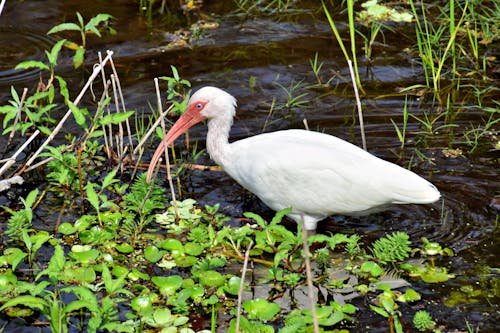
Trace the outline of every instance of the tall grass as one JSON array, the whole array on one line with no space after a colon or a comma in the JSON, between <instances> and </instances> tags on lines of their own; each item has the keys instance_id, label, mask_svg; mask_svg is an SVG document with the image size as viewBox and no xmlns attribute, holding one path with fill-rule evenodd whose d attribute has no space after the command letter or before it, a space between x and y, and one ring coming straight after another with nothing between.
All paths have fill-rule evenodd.
<instances>
[{"instance_id":1,"label":"tall grass","mask_svg":"<svg viewBox=\"0 0 500 333\"><path fill-rule=\"evenodd\" d=\"M347 49L343 42L339 32L333 19L323 0L322 5L323 9L333 33L343 53L346 60L347 61L351 60L353 64L356 84L359 90L365 93L362 87L360 78L359 73L359 69L357 61L356 52L356 32L354 18L354 0L347 0L347 7L349 28L350 44L351 46L350 51L350 55Z\"/></svg>"},{"instance_id":2,"label":"tall grass","mask_svg":"<svg viewBox=\"0 0 500 333\"><path fill-rule=\"evenodd\" d=\"M450 54L452 59L452 78L456 71L456 48L455 44L458 33L462 27L466 15L468 2L466 2L459 21L455 24L456 17L454 0L449 1L450 12L448 20L449 26L449 36L445 36L446 28L445 24L435 28L427 17L426 10L424 3L420 2L420 8L417 9L415 0L410 0L410 5L416 21L416 33L417 45L422 63L427 88L432 88L435 94L440 93L444 65L449 58ZM443 45L446 45L443 50Z\"/></svg>"}]
</instances>

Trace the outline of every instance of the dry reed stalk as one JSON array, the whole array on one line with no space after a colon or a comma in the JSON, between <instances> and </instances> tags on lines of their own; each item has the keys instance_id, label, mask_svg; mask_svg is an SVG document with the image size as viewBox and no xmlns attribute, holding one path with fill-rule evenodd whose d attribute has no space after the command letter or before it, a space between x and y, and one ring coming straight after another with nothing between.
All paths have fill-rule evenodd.
<instances>
[{"instance_id":1,"label":"dry reed stalk","mask_svg":"<svg viewBox=\"0 0 500 333\"><path fill-rule=\"evenodd\" d=\"M0 16L2 12L5 4L6 0L2 0L0 3Z\"/></svg>"},{"instance_id":2,"label":"dry reed stalk","mask_svg":"<svg viewBox=\"0 0 500 333\"><path fill-rule=\"evenodd\" d=\"M112 146L111 133L112 127L110 123L109 126L108 124L110 137L109 140L106 131L106 125L102 126L105 148L106 146L106 153L109 159L113 158L112 157L112 149L111 144ZM108 90L109 89L110 81L106 79L106 74L102 65L101 67L101 73L103 85L103 94L105 98L109 97ZM99 62L101 65L103 61L101 52L98 52ZM107 106L108 114L110 113L109 103Z\"/></svg>"},{"instance_id":3,"label":"dry reed stalk","mask_svg":"<svg viewBox=\"0 0 500 333\"><path fill-rule=\"evenodd\" d=\"M118 125L118 129L119 129L118 133L117 142L117 156L119 160L121 160L123 156L122 154L124 150L124 142L123 138L124 136L123 127L121 123L121 121ZM115 110L116 112L120 112L120 103L118 99L118 95L117 79L116 75L112 74L111 75L111 80L115 105Z\"/></svg>"},{"instance_id":4,"label":"dry reed stalk","mask_svg":"<svg viewBox=\"0 0 500 333\"><path fill-rule=\"evenodd\" d=\"M167 179L169 184L174 210L176 216L176 220L178 220L179 216L177 204L174 187L171 174L171 168L169 159L168 146L165 141L164 148L165 159L167 174ZM166 135L165 124L162 110L161 101L161 97L159 87L158 78L153 79L155 83L155 87L157 98L158 108L160 116L160 120L163 133Z\"/></svg>"},{"instance_id":5,"label":"dry reed stalk","mask_svg":"<svg viewBox=\"0 0 500 333\"><path fill-rule=\"evenodd\" d=\"M119 97L120 97L120 104L122 107L122 112L126 112L127 110L126 109L125 102L122 91L121 86L120 80L115 67L113 59L111 57L110 62L110 63L113 73L113 74L116 80L116 85ZM126 122L127 133L129 141L130 149L133 151L134 146L133 145L132 134L130 125L128 117L125 122ZM118 103L116 103L117 107L117 111L119 112L119 110ZM132 157L133 159L133 154Z\"/></svg>"},{"instance_id":6,"label":"dry reed stalk","mask_svg":"<svg viewBox=\"0 0 500 333\"><path fill-rule=\"evenodd\" d=\"M0 175L1 175L9 168L14 164L18 155L36 138L40 132L38 129L37 129L25 143L9 158L5 160L4 160L0 162L6 161L6 162L0 169Z\"/></svg>"},{"instance_id":7,"label":"dry reed stalk","mask_svg":"<svg viewBox=\"0 0 500 333\"><path fill-rule=\"evenodd\" d=\"M307 119L305 117L303 120L304 128L309 131L310 130Z\"/></svg>"},{"instance_id":8,"label":"dry reed stalk","mask_svg":"<svg viewBox=\"0 0 500 333\"><path fill-rule=\"evenodd\" d=\"M367 148L366 141L364 127L363 115L362 108L359 96L358 88L357 87L356 80L351 60L348 60L348 63L352 81L356 99L356 102L358 113L362 142L363 149L367 152Z\"/></svg>"},{"instance_id":9,"label":"dry reed stalk","mask_svg":"<svg viewBox=\"0 0 500 333\"><path fill-rule=\"evenodd\" d=\"M242 271L238 295L237 306L237 312L236 323L235 332L238 333L240 332L240 322L242 306L242 299L244 288L244 283L247 269L249 260L249 257L250 251L253 245L253 240L252 240L249 245L245 253L244 261Z\"/></svg>"}]
</instances>

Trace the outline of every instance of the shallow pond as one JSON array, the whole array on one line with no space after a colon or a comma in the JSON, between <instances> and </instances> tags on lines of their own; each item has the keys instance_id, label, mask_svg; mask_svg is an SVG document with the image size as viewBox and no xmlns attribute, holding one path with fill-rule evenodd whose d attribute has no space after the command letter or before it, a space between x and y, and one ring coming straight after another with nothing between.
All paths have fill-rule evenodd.
<instances>
[{"instance_id":1,"label":"shallow pond","mask_svg":"<svg viewBox=\"0 0 500 333\"><path fill-rule=\"evenodd\" d=\"M59 73L71 82L70 92L75 95L87 76L98 51L112 50L121 81L127 108L150 114L149 104L154 105L156 100L153 78L171 74L170 65L176 66L181 76L190 81L195 89L204 85L215 85L228 91L238 99L239 107L231 135L231 140L286 128L302 128L305 118L309 127L360 145L360 136L349 72L342 54L321 11L316 4L301 3L300 9L281 15L245 15L235 11L231 2L208 1L203 10L209 19L219 23L218 27L207 28L186 47L166 48L172 37L166 32L170 25L158 17L149 30L145 18L139 15L137 3L130 1L89 2L84 5L79 1L8 1L0 19L0 105L5 104L10 96L9 86L14 85L18 89L35 87L39 75L37 71L15 71L11 70L19 61L29 59L44 60L44 51L54 42L45 32L65 19L73 21L76 10L87 18L101 12L109 13L118 18L113 25L119 34L101 39L93 38L89 40L85 70L74 70L69 55L60 60ZM495 332L499 322L498 294L492 297L486 292L449 307L442 305L452 292L466 286L481 289L496 285L492 281L498 278L498 270L486 268L499 266L498 211L489 204L499 191L499 157L487 143L482 143L475 154L467 154L468 146L464 144L462 134L484 115L481 110L465 109L457 118L454 132L425 134L422 125L410 117L405 145L402 150L391 119L401 126L405 97L397 93L398 89L423 82L422 68L412 61L407 49L413 32L409 26L399 25L384 33L385 43L375 45L372 63L361 61L360 74L366 94L362 100L368 150L375 155L403 166L411 165L411 169L433 182L441 191L444 200L432 205L395 207L385 212L361 218L332 217L321 223L318 232L355 231L373 238L391 230L401 230L409 233L414 241L426 237L456 251L448 266L457 277L445 283L433 286L418 286L430 303L429 308L437 320L449 329L464 330L466 320L481 332ZM183 181L184 196L194 198L201 204L220 203L224 213L236 217L249 210L270 217L271 212L223 173L212 171L191 171ZM386 332L387 327L378 316L358 313L358 326L351 331ZM430 101L413 97L408 104L409 111L417 115L436 111L437 106ZM317 82L310 64L316 53L323 64L320 74L323 83L332 78L327 87L314 86ZM302 107L286 108L287 94L283 87L293 90L294 97L304 93L306 102ZM206 130L203 124L190 129L190 140L203 146ZM35 223L47 228L52 223L50 217L59 212L42 212ZM4 332L32 332L31 328L21 328L8 325ZM0 204L9 205L15 198L1 196ZM207 155L202 155L199 164L212 164ZM449 155L459 147L465 154ZM438 127L443 123L440 118L433 126ZM341 32L347 36L346 28L341 25ZM88 99L81 104L94 104ZM0 326L7 322L0 318ZM1 146L6 146L2 136Z\"/></svg>"}]
</instances>

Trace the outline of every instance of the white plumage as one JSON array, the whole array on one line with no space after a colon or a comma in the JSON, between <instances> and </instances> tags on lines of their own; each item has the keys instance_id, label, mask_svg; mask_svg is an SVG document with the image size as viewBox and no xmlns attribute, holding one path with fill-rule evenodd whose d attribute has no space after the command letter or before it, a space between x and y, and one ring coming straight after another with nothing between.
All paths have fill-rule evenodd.
<instances>
[{"instance_id":1,"label":"white plumage","mask_svg":"<svg viewBox=\"0 0 500 333\"><path fill-rule=\"evenodd\" d=\"M213 87L205 87L200 89L190 98L186 112L173 126L155 152L148 171L148 181L150 180L155 166L164 150L164 143L170 144L191 126L205 119L208 119L207 150L213 160L241 185L256 195L273 210L280 210L291 206L292 212L289 216L299 223L303 216L306 229L315 231L317 222L332 214L351 215L365 214L391 204L406 204L411 203L422 204L436 202L441 195L434 185L409 170L378 158L356 146L336 137L321 133L303 130L286 130L258 135L228 144L228 137L235 113L236 101L233 96L220 89Z\"/></svg>"}]
</instances>

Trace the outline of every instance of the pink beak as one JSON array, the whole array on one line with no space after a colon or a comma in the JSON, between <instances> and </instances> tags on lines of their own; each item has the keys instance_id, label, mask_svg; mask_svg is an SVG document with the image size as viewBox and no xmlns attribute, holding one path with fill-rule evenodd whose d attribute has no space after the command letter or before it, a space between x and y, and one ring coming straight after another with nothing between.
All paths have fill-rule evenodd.
<instances>
[{"instance_id":1,"label":"pink beak","mask_svg":"<svg viewBox=\"0 0 500 333\"><path fill-rule=\"evenodd\" d=\"M171 128L168 132L164 138L164 140L160 143L153 156L148 169L146 181L150 184L154 170L160 158L164 153L165 148L165 144L170 147L176 139L182 134L188 130L189 128L205 119L206 119L195 106L197 104L192 104L188 106L186 111L177 121Z\"/></svg>"}]
</instances>

